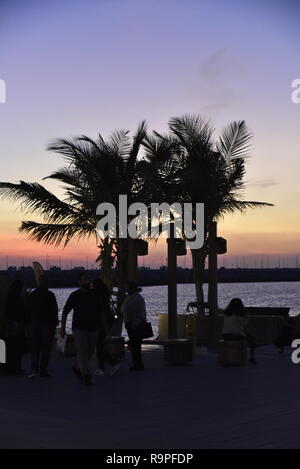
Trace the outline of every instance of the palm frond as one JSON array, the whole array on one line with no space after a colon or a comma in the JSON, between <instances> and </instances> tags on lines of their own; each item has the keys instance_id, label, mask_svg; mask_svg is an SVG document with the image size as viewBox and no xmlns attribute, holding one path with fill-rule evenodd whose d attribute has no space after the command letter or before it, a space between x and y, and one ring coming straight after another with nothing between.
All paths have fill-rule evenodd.
<instances>
[{"instance_id":1,"label":"palm frond","mask_svg":"<svg viewBox=\"0 0 300 469\"><path fill-rule=\"evenodd\" d=\"M143 145L145 151L144 155L147 161L157 165L158 164L164 163L171 159L173 159L175 155L177 156L180 151L180 146L177 138L171 135L162 135L154 131L154 135L147 135L144 140Z\"/></svg>"},{"instance_id":2,"label":"palm frond","mask_svg":"<svg viewBox=\"0 0 300 469\"><path fill-rule=\"evenodd\" d=\"M43 242L45 244L53 244L57 246L63 243L65 247L69 243L71 239L77 238L78 240L84 237L97 236L95 228L86 224L81 225L71 224L62 224L38 223L31 221L23 221L21 226L19 230L27 234L29 239L32 239L39 242Z\"/></svg>"},{"instance_id":3,"label":"palm frond","mask_svg":"<svg viewBox=\"0 0 300 469\"><path fill-rule=\"evenodd\" d=\"M77 139L72 140L68 139L59 138L50 143L47 148L48 151L52 151L59 154L65 156L69 160L73 161L80 156L88 156L87 147L81 144L81 142Z\"/></svg>"},{"instance_id":4,"label":"palm frond","mask_svg":"<svg viewBox=\"0 0 300 469\"><path fill-rule=\"evenodd\" d=\"M120 129L122 130L117 130L112 133L109 138L108 145L112 150L113 152L114 153L122 157L128 157L130 146L129 131Z\"/></svg>"},{"instance_id":5,"label":"palm frond","mask_svg":"<svg viewBox=\"0 0 300 469\"><path fill-rule=\"evenodd\" d=\"M62 201L51 192L41 185L37 183L29 183L22 181L18 184L6 182L0 182L0 195L1 197L10 199L14 201L20 202L20 208L27 213L35 212L43 216L47 220L55 219L57 221L63 221L71 220L74 216L78 215L76 208Z\"/></svg>"},{"instance_id":6,"label":"palm frond","mask_svg":"<svg viewBox=\"0 0 300 469\"><path fill-rule=\"evenodd\" d=\"M199 156L205 152L212 150L213 143L212 138L213 132L214 130L210 122L197 115L191 115L187 114L180 117L174 117L169 120L169 127L172 133L175 134L185 148L188 152L190 157Z\"/></svg>"},{"instance_id":7,"label":"palm frond","mask_svg":"<svg viewBox=\"0 0 300 469\"><path fill-rule=\"evenodd\" d=\"M270 203L265 202L253 201L245 201L233 199L232 200L228 200L223 203L221 207L221 210L217 213L216 217L223 218L226 213L234 213L238 211L239 212L244 213L249 209L260 208L270 206L268 207L273 207L274 205Z\"/></svg>"},{"instance_id":8,"label":"palm frond","mask_svg":"<svg viewBox=\"0 0 300 469\"><path fill-rule=\"evenodd\" d=\"M216 146L218 151L228 160L238 158L244 158L248 157L251 144L252 134L247 127L246 123L242 120L243 121L236 121L229 124L222 132L219 141Z\"/></svg>"},{"instance_id":9,"label":"palm frond","mask_svg":"<svg viewBox=\"0 0 300 469\"><path fill-rule=\"evenodd\" d=\"M129 154L126 166L126 174L125 176L128 184L127 189L127 193L133 181L135 173L134 169L137 161L138 155L141 145L146 137L147 131L147 126L145 121L142 121L139 126L136 133L133 138L133 142Z\"/></svg>"},{"instance_id":10,"label":"palm frond","mask_svg":"<svg viewBox=\"0 0 300 469\"><path fill-rule=\"evenodd\" d=\"M90 144L90 146L95 148L97 151L101 153L103 151L107 150L107 146L105 142L101 136L100 145L92 139L89 137L85 135L80 135L82 136L78 137L78 141L83 142Z\"/></svg>"},{"instance_id":11,"label":"palm frond","mask_svg":"<svg viewBox=\"0 0 300 469\"><path fill-rule=\"evenodd\" d=\"M79 185L80 177L79 172L77 171L73 168L64 167L52 173L48 176L44 177L43 180L50 179L56 180L62 182L68 186L75 186L75 187Z\"/></svg>"}]
</instances>

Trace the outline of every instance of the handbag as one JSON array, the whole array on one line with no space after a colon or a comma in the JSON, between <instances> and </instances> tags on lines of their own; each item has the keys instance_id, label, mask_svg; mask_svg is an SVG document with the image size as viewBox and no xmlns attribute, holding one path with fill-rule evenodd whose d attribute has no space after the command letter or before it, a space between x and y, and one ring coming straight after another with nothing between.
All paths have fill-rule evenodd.
<instances>
[{"instance_id":1,"label":"handbag","mask_svg":"<svg viewBox=\"0 0 300 469\"><path fill-rule=\"evenodd\" d=\"M147 339L148 338L153 337L154 333L153 332L151 323L143 321L140 325L135 328L135 334L139 336L139 338L143 339Z\"/></svg>"}]
</instances>

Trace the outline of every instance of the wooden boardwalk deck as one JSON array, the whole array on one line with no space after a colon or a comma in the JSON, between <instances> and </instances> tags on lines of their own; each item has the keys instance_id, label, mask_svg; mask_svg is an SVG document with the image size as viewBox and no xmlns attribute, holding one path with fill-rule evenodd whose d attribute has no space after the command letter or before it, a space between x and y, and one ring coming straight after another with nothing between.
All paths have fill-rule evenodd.
<instances>
[{"instance_id":1,"label":"wooden boardwalk deck","mask_svg":"<svg viewBox=\"0 0 300 469\"><path fill-rule=\"evenodd\" d=\"M54 356L51 365L52 378L47 381L28 381L23 377L0 377L0 448L160 448L300 448L300 367L291 363L289 350L281 357L273 347L265 347L258 350L258 365L239 368L225 368L218 366L215 354L201 355L192 365L183 367L170 367L163 365L161 349L150 346L145 355L147 370L143 373L128 373L128 361L115 377L99 377L92 388L87 388L76 381L71 372L72 359Z\"/></svg>"}]
</instances>

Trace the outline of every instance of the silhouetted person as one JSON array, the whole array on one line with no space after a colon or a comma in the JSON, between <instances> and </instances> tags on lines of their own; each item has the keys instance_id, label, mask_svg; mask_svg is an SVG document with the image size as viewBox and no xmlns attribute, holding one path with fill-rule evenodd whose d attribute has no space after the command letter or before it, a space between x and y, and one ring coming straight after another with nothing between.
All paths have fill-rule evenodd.
<instances>
[{"instance_id":1,"label":"silhouetted person","mask_svg":"<svg viewBox=\"0 0 300 469\"><path fill-rule=\"evenodd\" d=\"M24 352L26 336L25 331L26 322L27 318L25 300L23 294L23 282L19 279L14 281L9 288L5 308L5 331L6 353L6 364L5 371L9 374L19 374L23 373L22 366L22 356Z\"/></svg>"},{"instance_id":2,"label":"silhouetted person","mask_svg":"<svg viewBox=\"0 0 300 469\"><path fill-rule=\"evenodd\" d=\"M28 378L31 379L36 377L39 373L42 378L48 377L48 366L52 344L58 322L58 308L56 298L53 292L49 291L47 277L40 277L39 286L29 295L28 304L31 321L32 331L32 371Z\"/></svg>"},{"instance_id":3,"label":"silhouetted person","mask_svg":"<svg viewBox=\"0 0 300 469\"><path fill-rule=\"evenodd\" d=\"M139 326L144 322L146 322L146 308L144 298L140 293L142 289L138 287L135 282L129 282L127 288L128 295L122 306L122 310L124 317L125 327L126 327L129 339L129 346L132 357L133 365L130 369L130 371L137 371L144 370L144 366L141 352L142 340L139 334Z\"/></svg>"},{"instance_id":4,"label":"silhouetted person","mask_svg":"<svg viewBox=\"0 0 300 469\"><path fill-rule=\"evenodd\" d=\"M253 336L246 334L244 328L249 320L246 314L245 308L243 303L241 299L237 298L233 298L228 305L224 312L224 324L222 333L224 340L235 341L246 340L250 347L250 357L249 361L254 364L256 363L255 356L255 340Z\"/></svg>"},{"instance_id":5,"label":"silhouetted person","mask_svg":"<svg viewBox=\"0 0 300 469\"><path fill-rule=\"evenodd\" d=\"M108 288L103 281L99 277L92 282L92 287L99 296L99 303L102 307L100 312L101 318L98 337L96 350L97 352L98 365L98 369L95 371L95 375L102 376L105 374L105 364L108 363L111 367L110 375L114 374L118 371L121 366L117 359L112 357L107 350L106 345L106 337L112 325L113 321L110 305L110 293Z\"/></svg>"},{"instance_id":6,"label":"silhouetted person","mask_svg":"<svg viewBox=\"0 0 300 469\"><path fill-rule=\"evenodd\" d=\"M80 288L71 293L63 309L61 331L61 338L65 337L66 320L70 311L73 310L72 331L76 345L77 359L77 365L74 365L73 370L76 375L79 379L83 379L86 385L91 385L91 376L89 368L89 363L94 353L96 348L100 324L101 312L102 307L100 303L99 296L96 291L91 289L91 279L86 273L81 272L78 278Z\"/></svg>"},{"instance_id":7,"label":"silhouetted person","mask_svg":"<svg viewBox=\"0 0 300 469\"><path fill-rule=\"evenodd\" d=\"M280 353L283 353L284 351L285 346L291 346L291 344L294 338L295 322L295 318L291 317L288 313L286 313L281 317L282 321L281 327L280 329L279 336L275 339L274 344L275 345L279 348Z\"/></svg>"}]
</instances>

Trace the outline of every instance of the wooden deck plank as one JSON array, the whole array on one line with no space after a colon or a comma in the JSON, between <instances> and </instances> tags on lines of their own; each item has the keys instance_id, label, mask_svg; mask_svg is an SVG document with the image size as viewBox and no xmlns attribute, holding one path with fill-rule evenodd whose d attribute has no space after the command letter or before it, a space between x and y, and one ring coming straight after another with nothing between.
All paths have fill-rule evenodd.
<instances>
[{"instance_id":1,"label":"wooden deck plank","mask_svg":"<svg viewBox=\"0 0 300 469\"><path fill-rule=\"evenodd\" d=\"M131 373L127 371L128 361L119 374L112 377L95 378L95 384L92 389L86 388L76 381L71 372L72 359L55 357L52 362L52 380L31 382L22 377L17 378L0 376L0 447L87 448L294 448L300 447L300 397L298 390L300 379L300 367L291 363L290 355L280 356L273 347L266 347L258 350L258 365L239 368L218 367L216 354L212 353L198 357L192 365L181 367L169 367L163 364L162 350L153 347L145 353L147 369L144 373Z\"/></svg>"}]
</instances>

